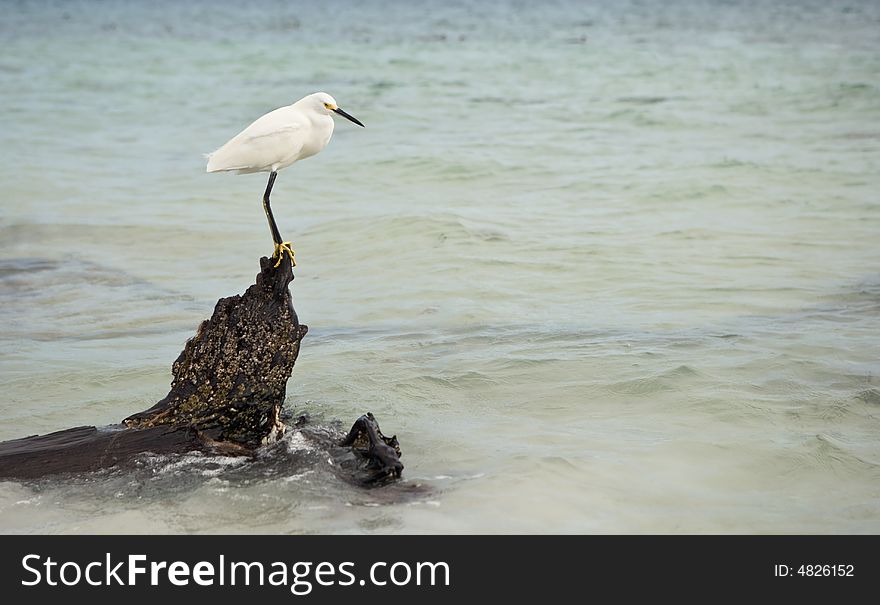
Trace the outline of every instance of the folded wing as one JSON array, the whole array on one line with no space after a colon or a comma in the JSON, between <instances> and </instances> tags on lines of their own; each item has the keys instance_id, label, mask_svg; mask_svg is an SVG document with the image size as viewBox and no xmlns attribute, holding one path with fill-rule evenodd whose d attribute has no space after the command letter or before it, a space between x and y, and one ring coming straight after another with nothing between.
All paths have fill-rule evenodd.
<instances>
[{"instance_id":1,"label":"folded wing","mask_svg":"<svg viewBox=\"0 0 880 605\"><path fill-rule=\"evenodd\" d=\"M304 140L304 120L294 108L287 106L273 111L261 117L214 152L208 155L207 172L230 171L234 170L240 173L247 173L277 170L279 166L287 165L296 159L302 149Z\"/></svg>"}]
</instances>

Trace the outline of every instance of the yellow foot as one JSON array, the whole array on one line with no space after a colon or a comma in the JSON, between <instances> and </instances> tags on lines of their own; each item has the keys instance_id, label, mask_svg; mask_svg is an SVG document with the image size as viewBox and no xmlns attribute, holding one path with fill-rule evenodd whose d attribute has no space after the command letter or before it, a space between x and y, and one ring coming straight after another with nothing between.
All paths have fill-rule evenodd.
<instances>
[{"instance_id":1,"label":"yellow foot","mask_svg":"<svg viewBox=\"0 0 880 605\"><path fill-rule=\"evenodd\" d=\"M295 251L291 247L291 242L284 242L279 244L275 244L274 252L272 258L277 258L278 259L274 266L275 268L279 267L285 253L289 254L292 268L296 266L295 257Z\"/></svg>"}]
</instances>

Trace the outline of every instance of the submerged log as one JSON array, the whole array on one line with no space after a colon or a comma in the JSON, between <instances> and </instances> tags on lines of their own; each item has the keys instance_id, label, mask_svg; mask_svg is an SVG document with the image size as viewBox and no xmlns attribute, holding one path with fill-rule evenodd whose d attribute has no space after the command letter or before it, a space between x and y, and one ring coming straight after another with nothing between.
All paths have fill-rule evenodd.
<instances>
[{"instance_id":1,"label":"submerged log","mask_svg":"<svg viewBox=\"0 0 880 605\"><path fill-rule=\"evenodd\" d=\"M299 323L288 287L293 278L289 256L276 268L269 258L260 258L261 271L244 294L218 300L211 318L203 322L172 366L173 379L170 392L151 408L125 418L121 424L102 428L78 427L41 436L34 436L0 443L0 478L31 479L59 473L78 473L132 464L139 453L168 454L196 451L230 455L253 455L259 447L278 440L289 429L280 419L288 382L308 328ZM384 438L371 413L358 419L349 434L338 445L348 449L361 462L357 480L370 482L399 476L403 468L396 438Z\"/></svg>"},{"instance_id":2,"label":"submerged log","mask_svg":"<svg viewBox=\"0 0 880 605\"><path fill-rule=\"evenodd\" d=\"M368 413L359 418L354 424L346 437L339 442L339 446L348 446L366 462L366 468L379 471L379 477L388 476L400 476L404 467L400 461L401 452L396 435L388 438L383 435L376 420L372 413Z\"/></svg>"}]
</instances>

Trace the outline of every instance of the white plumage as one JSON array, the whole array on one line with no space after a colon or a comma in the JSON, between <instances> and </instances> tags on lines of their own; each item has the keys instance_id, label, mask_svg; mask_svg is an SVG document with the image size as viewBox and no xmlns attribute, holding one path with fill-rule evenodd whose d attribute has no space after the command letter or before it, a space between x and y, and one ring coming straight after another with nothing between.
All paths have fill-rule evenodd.
<instances>
[{"instance_id":1,"label":"white plumage","mask_svg":"<svg viewBox=\"0 0 880 605\"><path fill-rule=\"evenodd\" d=\"M276 172L300 160L316 154L327 146L335 126L330 112L340 113L356 123L361 124L340 110L332 96L319 92L307 96L291 105L279 108L260 117L241 132L208 156L207 172L234 171L241 173L266 172Z\"/></svg>"},{"instance_id":2,"label":"white plumage","mask_svg":"<svg viewBox=\"0 0 880 605\"><path fill-rule=\"evenodd\" d=\"M274 257L278 257L277 267L287 251L293 265L293 252L289 242L283 242L271 211L269 197L278 171L298 161L319 153L329 143L335 124L330 112L338 114L361 126L361 122L338 107L333 97L326 93L319 92L307 96L291 105L279 108L262 116L214 152L208 155L207 172L236 171L240 173L271 172L263 200L264 208L275 245Z\"/></svg>"}]
</instances>

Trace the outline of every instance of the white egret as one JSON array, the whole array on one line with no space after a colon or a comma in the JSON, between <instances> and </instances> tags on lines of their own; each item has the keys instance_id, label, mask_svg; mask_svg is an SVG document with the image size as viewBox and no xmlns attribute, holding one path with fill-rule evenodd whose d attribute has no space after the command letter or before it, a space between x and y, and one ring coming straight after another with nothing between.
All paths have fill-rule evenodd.
<instances>
[{"instance_id":1,"label":"white egret","mask_svg":"<svg viewBox=\"0 0 880 605\"><path fill-rule=\"evenodd\" d=\"M333 97L326 93L318 92L307 96L290 105L276 109L262 116L214 152L208 155L207 172L235 171L239 174L270 172L268 183L263 198L263 205L269 224L275 247L272 259L277 257L276 268L280 265L284 253L289 254L293 266L295 266L294 253L290 242L283 241L273 216L270 205L270 194L278 171L322 151L330 140L334 127L331 111L363 127L361 122L338 107Z\"/></svg>"}]
</instances>

